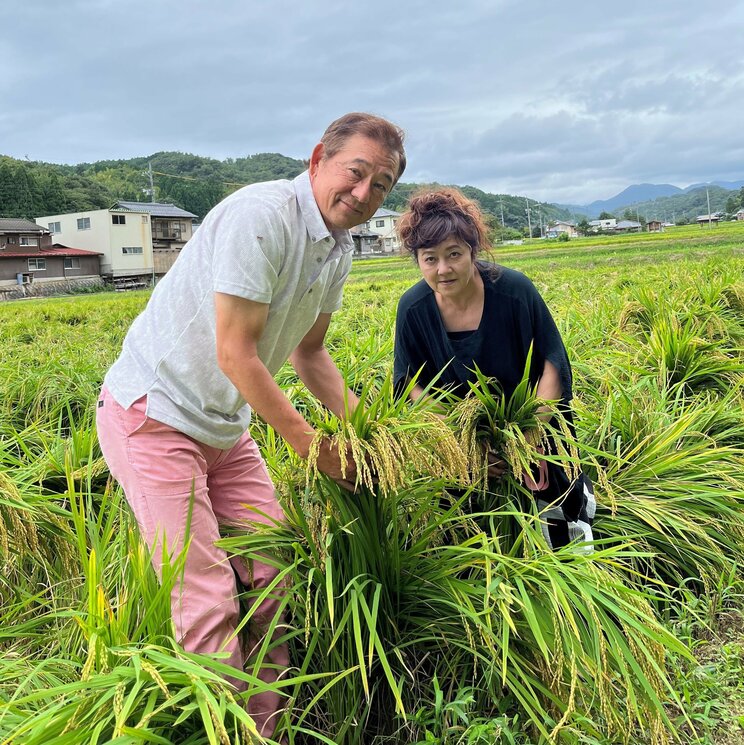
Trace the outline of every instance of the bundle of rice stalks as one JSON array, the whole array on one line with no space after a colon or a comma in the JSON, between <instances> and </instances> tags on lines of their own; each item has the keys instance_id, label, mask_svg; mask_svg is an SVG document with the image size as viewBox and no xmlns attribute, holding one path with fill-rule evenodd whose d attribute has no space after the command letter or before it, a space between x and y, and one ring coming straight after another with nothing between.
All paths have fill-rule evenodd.
<instances>
[{"instance_id":1,"label":"bundle of rice stalks","mask_svg":"<svg viewBox=\"0 0 744 745\"><path fill-rule=\"evenodd\" d=\"M330 436L340 455L343 469L347 468L349 451L357 470L357 484L375 492L389 494L403 487L412 476L425 474L463 483L468 479L465 459L454 435L443 419L434 412L432 400L425 400L413 405L408 401L408 392L414 383L397 396L394 391L392 379L388 374L378 389L374 381L365 383L360 390L360 404L348 418L342 419L326 414L324 418L312 422L318 431L307 461L307 483L320 477L317 464L320 445L324 437Z\"/></svg>"},{"instance_id":2,"label":"bundle of rice stalks","mask_svg":"<svg viewBox=\"0 0 744 745\"><path fill-rule=\"evenodd\" d=\"M249 536L226 538L225 547L248 560L269 557L280 566L289 567L288 580L292 658L296 669L287 678L295 705L290 724L296 731L318 731L335 743L415 742L424 736L412 713L437 710L437 700L466 688L471 694L471 715L486 723L506 717L520 721L528 743L581 742L665 742L672 737L666 708L679 706L663 668L667 651L689 658L689 652L659 623L643 591L628 585L616 568L638 558L637 552L624 546L601 547L588 556L569 550L547 551L535 521L526 516L509 516L521 521L521 541L506 549L500 539L472 530L469 517L441 499L441 484L422 480L393 495L373 497L366 489L352 496L330 481L316 484L329 508L325 536L319 539L311 527L302 495L297 494L286 504L287 525L260 528ZM455 545L444 538L454 526L458 535L471 535Z\"/></svg>"},{"instance_id":3,"label":"bundle of rice stalks","mask_svg":"<svg viewBox=\"0 0 744 745\"><path fill-rule=\"evenodd\" d=\"M533 465L546 457L545 453L553 449L557 451L558 459L570 480L578 476L578 452L567 424L556 405L537 398L529 380L530 354L521 381L509 399L503 392L498 382L484 375L476 368L476 380L470 383L469 393L453 407L452 416L455 430L461 433L463 448L468 460L468 466L476 484L484 491L488 485L488 452L495 451L505 461L509 469L509 479L519 483L523 476L530 473ZM550 423L544 419L548 409L551 415Z\"/></svg>"}]
</instances>

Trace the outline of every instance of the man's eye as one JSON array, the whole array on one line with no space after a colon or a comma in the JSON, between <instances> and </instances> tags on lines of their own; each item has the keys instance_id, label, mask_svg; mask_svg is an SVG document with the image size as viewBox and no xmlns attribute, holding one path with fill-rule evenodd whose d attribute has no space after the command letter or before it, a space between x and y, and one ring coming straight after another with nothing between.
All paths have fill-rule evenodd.
<instances>
[{"instance_id":1,"label":"man's eye","mask_svg":"<svg viewBox=\"0 0 744 745\"><path fill-rule=\"evenodd\" d=\"M362 175L358 168L351 168L349 169L353 176L357 178L361 178Z\"/></svg>"},{"instance_id":2,"label":"man's eye","mask_svg":"<svg viewBox=\"0 0 744 745\"><path fill-rule=\"evenodd\" d=\"M382 193L385 194L387 193L387 189L384 183L375 183L373 187Z\"/></svg>"}]
</instances>

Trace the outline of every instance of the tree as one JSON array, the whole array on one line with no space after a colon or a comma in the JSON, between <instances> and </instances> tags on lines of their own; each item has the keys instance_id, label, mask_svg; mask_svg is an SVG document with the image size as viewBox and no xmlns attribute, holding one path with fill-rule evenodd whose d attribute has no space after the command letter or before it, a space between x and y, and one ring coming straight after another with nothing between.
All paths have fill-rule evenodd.
<instances>
[{"instance_id":1,"label":"tree","mask_svg":"<svg viewBox=\"0 0 744 745\"><path fill-rule=\"evenodd\" d=\"M590 226L588 221L586 217L583 217L577 224L577 230L581 236L587 236L590 230Z\"/></svg>"},{"instance_id":2,"label":"tree","mask_svg":"<svg viewBox=\"0 0 744 745\"><path fill-rule=\"evenodd\" d=\"M602 211L599 216L600 221L601 220L612 219L616 219L614 215L608 212L604 211Z\"/></svg>"}]
</instances>

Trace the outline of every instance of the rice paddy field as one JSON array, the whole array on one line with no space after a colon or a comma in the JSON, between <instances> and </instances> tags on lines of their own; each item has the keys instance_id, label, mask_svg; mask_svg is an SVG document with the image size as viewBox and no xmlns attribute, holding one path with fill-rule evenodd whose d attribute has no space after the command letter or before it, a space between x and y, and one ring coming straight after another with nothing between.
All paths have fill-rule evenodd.
<instances>
[{"instance_id":1,"label":"rice paddy field","mask_svg":"<svg viewBox=\"0 0 744 745\"><path fill-rule=\"evenodd\" d=\"M438 395L416 406L393 397L390 379L395 308L399 295L419 277L415 265L401 257L356 262L327 340L331 353L363 404L350 422L339 422L322 409L286 366L278 377L287 394L318 428L352 444L355 457L371 471L353 495L302 463L265 424L252 425L284 504L288 524L225 535L221 543L232 554L276 562L284 590L283 615L273 619L274 634L243 674L250 695L263 687L255 673L272 642L289 641L292 665L277 685L288 701L276 741L349 745L408 743L451 745L744 743L744 222L707 228L694 226L650 234L497 247L494 258L529 275L545 297L560 328L574 366L576 441L559 431L563 468L583 468L594 480L598 502L594 550L545 548L536 513L517 476L536 456L534 443L521 435L533 422L537 401L529 390L518 390L513 401L473 400L468 417L487 417L503 443L511 471L494 486L476 478L481 465L452 417L435 417ZM147 293L106 294L0 304L0 742L33 745L168 743L196 745L260 742L238 695L223 681L224 663L182 652L172 638L168 593L179 577L179 557L170 557L159 585L125 502L100 456L94 425L94 405L104 373L118 353L127 328L147 301ZM257 593L246 590L244 608L249 609Z\"/></svg>"}]
</instances>

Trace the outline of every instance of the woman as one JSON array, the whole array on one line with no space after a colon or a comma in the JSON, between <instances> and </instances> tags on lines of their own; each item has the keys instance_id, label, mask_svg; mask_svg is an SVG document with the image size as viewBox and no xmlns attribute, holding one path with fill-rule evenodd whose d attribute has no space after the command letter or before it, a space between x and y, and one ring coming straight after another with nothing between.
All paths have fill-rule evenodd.
<instances>
[{"instance_id":1,"label":"woman","mask_svg":"<svg viewBox=\"0 0 744 745\"><path fill-rule=\"evenodd\" d=\"M532 347L529 377L539 398L559 401L568 423L572 427L569 403L572 397L572 381L570 364L560 334L542 298L528 277L516 271L476 259L488 242L485 224L478 206L455 189L446 188L414 196L397 229L404 247L413 257L422 274L422 280L406 292L399 301L396 322L394 377L398 387L419 373L410 396L416 399L435 378L437 387L445 387L462 395L468 391L468 381L475 381L474 367L498 381L507 397L511 396L522 377ZM575 540L592 540L591 523L596 509L590 480L583 474L571 482L561 468L543 461L539 474L525 478L525 484L535 493L543 519L543 531L550 546L554 548ZM495 463L490 475L495 475L504 468Z\"/></svg>"}]
</instances>

